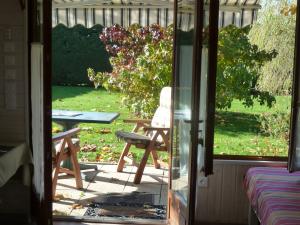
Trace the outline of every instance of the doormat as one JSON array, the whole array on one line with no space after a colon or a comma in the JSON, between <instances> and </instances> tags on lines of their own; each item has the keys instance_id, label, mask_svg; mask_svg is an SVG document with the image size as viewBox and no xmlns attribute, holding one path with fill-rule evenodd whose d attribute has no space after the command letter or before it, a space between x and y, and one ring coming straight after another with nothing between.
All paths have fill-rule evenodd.
<instances>
[{"instance_id":1,"label":"doormat","mask_svg":"<svg viewBox=\"0 0 300 225\"><path fill-rule=\"evenodd\" d=\"M89 204L84 216L91 217L106 217L123 218L138 219L136 218L145 219L155 219L162 220L166 219L166 205L154 205L154 195L148 193L132 192L134 193L122 194L107 194L103 196L95 202Z\"/></svg>"}]
</instances>

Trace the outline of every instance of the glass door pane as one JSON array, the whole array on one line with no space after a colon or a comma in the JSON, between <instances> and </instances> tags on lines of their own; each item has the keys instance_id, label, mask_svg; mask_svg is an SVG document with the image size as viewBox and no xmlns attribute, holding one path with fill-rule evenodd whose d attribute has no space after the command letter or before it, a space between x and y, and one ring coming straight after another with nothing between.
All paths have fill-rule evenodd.
<instances>
[{"instance_id":1,"label":"glass door pane","mask_svg":"<svg viewBox=\"0 0 300 225\"><path fill-rule=\"evenodd\" d=\"M176 40L175 47L176 51L175 56L176 56L175 67L176 75L174 83L175 84L174 91L174 114L173 127L172 160L171 183L172 190L178 194L184 202L187 202L188 196L189 172L189 160L190 148L191 132L192 106L192 89L193 67L194 25L194 21L195 1L181 1L178 5L176 31Z\"/></svg>"},{"instance_id":2,"label":"glass door pane","mask_svg":"<svg viewBox=\"0 0 300 225\"><path fill-rule=\"evenodd\" d=\"M216 73L216 63L218 8L218 1L213 1L212 6L208 0L195 1L177 1L177 16L175 25L175 60L173 106L174 113L173 118L171 180L170 184L169 197L170 217L171 224L194 224L195 222L195 214L198 177L203 177L212 173L212 160L214 116L214 105ZM210 15L211 10L216 10L216 14Z\"/></svg>"}]
</instances>

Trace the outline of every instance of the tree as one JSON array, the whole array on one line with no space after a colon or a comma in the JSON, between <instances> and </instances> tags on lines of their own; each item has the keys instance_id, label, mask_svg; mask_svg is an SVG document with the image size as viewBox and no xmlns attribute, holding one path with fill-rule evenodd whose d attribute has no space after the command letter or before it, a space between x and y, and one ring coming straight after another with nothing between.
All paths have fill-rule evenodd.
<instances>
[{"instance_id":1,"label":"tree","mask_svg":"<svg viewBox=\"0 0 300 225\"><path fill-rule=\"evenodd\" d=\"M152 117L153 114L159 103L159 93L164 86L169 86L171 82L172 66L172 60L173 30L172 25L165 29L156 24L142 28L138 23L130 26L126 29L118 25L116 25L104 29L100 36L100 40L106 45L106 49L111 56L110 61L113 68L112 73L104 72L96 72L90 68L88 70L88 75L91 81L93 81L96 87L100 85L109 90L120 91L124 94L123 103L128 107L136 114L143 117Z\"/></svg>"},{"instance_id":2,"label":"tree","mask_svg":"<svg viewBox=\"0 0 300 225\"><path fill-rule=\"evenodd\" d=\"M260 50L270 51L274 50L277 52L277 56L273 59L265 64L261 69L262 74L258 82L258 86L260 90L268 91L274 94L290 94L291 92L293 71L294 57L295 26L296 18L295 11L296 13L296 5L286 0L282 0L278 2L270 2L266 4L263 10L259 12L257 22L254 23L249 33L249 37L251 44L257 45Z\"/></svg>"},{"instance_id":3,"label":"tree","mask_svg":"<svg viewBox=\"0 0 300 225\"><path fill-rule=\"evenodd\" d=\"M133 25L126 29L115 25L106 29L101 33L100 37L111 57L110 61L112 65L113 69L111 73L105 72L96 72L90 68L88 70L88 75L91 81L93 81L96 87L100 85L109 90L120 91L124 94L124 102L133 112L144 117L151 117L158 105L159 99L159 94L162 87L170 85L172 73L172 58L173 28L171 26L166 29L156 25L152 25L149 27L141 27L138 25ZM276 99L267 92L257 90L257 81L259 77L259 70L263 65L274 57L275 53L258 50L257 46L251 45L247 36L250 28L238 28L232 25L221 29L219 33L217 85L216 102L216 107L222 109L231 107L231 102L235 99L242 101L244 105L248 107L254 105L254 99L256 99L262 104L267 104L270 108Z\"/></svg>"},{"instance_id":4,"label":"tree","mask_svg":"<svg viewBox=\"0 0 300 225\"><path fill-rule=\"evenodd\" d=\"M247 36L251 27L248 26L243 28L239 28L233 25L231 25L224 28L221 28L219 32L218 51L217 89L216 98L216 107L220 109L229 108L231 107L231 102L235 99L242 101L245 106L249 107L254 104L254 99L256 99L262 104L267 104L270 108L275 100L275 98L265 91L261 91L257 89L257 82L259 78L261 67L275 56L275 51L268 52L259 50L257 46L251 45Z\"/></svg>"}]
</instances>

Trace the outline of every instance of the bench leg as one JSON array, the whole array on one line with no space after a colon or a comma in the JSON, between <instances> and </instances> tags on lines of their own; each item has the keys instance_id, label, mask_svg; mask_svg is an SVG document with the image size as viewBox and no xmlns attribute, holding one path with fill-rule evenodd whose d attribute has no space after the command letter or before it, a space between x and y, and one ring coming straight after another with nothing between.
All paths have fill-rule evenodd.
<instances>
[{"instance_id":1,"label":"bench leg","mask_svg":"<svg viewBox=\"0 0 300 225\"><path fill-rule=\"evenodd\" d=\"M82 179L81 177L80 168L77 157L76 150L74 149L69 150L71 151L71 157L70 155L71 159L73 168L73 170L76 182L76 185L77 189L82 189L83 187Z\"/></svg>"},{"instance_id":2,"label":"bench leg","mask_svg":"<svg viewBox=\"0 0 300 225\"><path fill-rule=\"evenodd\" d=\"M55 167L53 171L52 174L53 172L52 185L52 194L53 198L55 197L57 182L59 171L59 170L56 166L56 169Z\"/></svg>"},{"instance_id":3,"label":"bench leg","mask_svg":"<svg viewBox=\"0 0 300 225\"><path fill-rule=\"evenodd\" d=\"M63 159L63 155L60 151L56 156L55 166L54 167L52 173L52 195L54 200L55 197L56 189L58 178L58 176L60 172L60 165Z\"/></svg>"},{"instance_id":4,"label":"bench leg","mask_svg":"<svg viewBox=\"0 0 300 225\"><path fill-rule=\"evenodd\" d=\"M154 150L152 150L151 153L152 158L154 165L156 169L160 169L160 164L158 162L158 156L156 151Z\"/></svg>"},{"instance_id":5,"label":"bench leg","mask_svg":"<svg viewBox=\"0 0 300 225\"><path fill-rule=\"evenodd\" d=\"M122 172L124 167L125 163L124 157L128 155L129 150L131 146L131 144L130 143L126 143L124 147L118 162L117 171L118 172Z\"/></svg>"}]
</instances>

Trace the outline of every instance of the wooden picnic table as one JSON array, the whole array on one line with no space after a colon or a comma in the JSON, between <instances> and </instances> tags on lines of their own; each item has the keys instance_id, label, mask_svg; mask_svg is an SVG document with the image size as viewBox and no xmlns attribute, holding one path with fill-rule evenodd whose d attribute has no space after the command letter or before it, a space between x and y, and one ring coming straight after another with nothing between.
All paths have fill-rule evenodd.
<instances>
[{"instance_id":1,"label":"wooden picnic table","mask_svg":"<svg viewBox=\"0 0 300 225\"><path fill-rule=\"evenodd\" d=\"M112 123L115 119L119 117L120 114L115 112L93 112L81 111L59 110L52 110L52 121L57 123L61 125L62 126L64 131L70 130L80 123L93 123L108 124ZM88 165L80 164L80 169L82 170L89 169L93 169L97 170L97 166L95 165ZM67 168L71 168L71 164L70 160L65 160L63 166ZM85 180L85 177L82 173L82 175Z\"/></svg>"},{"instance_id":2,"label":"wooden picnic table","mask_svg":"<svg viewBox=\"0 0 300 225\"><path fill-rule=\"evenodd\" d=\"M60 110L52 110L52 121L53 121L61 125L62 125L64 130L68 130L74 127L79 123L95 123L108 124L112 123L115 119L119 117L119 113L113 112L92 112L80 111Z\"/></svg>"}]
</instances>

